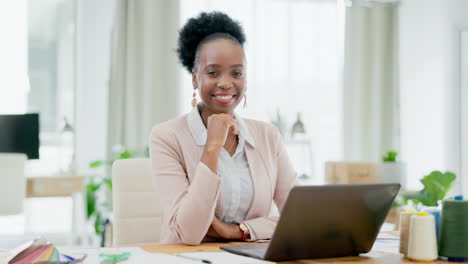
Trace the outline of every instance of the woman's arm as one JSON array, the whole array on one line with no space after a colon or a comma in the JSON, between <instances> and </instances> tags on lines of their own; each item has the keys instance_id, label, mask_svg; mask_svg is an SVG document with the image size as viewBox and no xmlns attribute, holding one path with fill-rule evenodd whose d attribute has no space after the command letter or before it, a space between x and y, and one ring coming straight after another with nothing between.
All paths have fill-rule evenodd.
<instances>
[{"instance_id":1,"label":"woman's arm","mask_svg":"<svg viewBox=\"0 0 468 264\"><path fill-rule=\"evenodd\" d=\"M176 150L174 134L175 132L155 127L152 132L150 147L151 159L155 178L156 186L158 190L163 211L164 218L167 222L169 227L179 240L186 244L194 245L198 245L205 236L213 220L216 203L220 190L221 178L203 163L199 162L196 167L192 180L190 184L183 166L182 168L180 153Z\"/></svg>"},{"instance_id":2,"label":"woman's arm","mask_svg":"<svg viewBox=\"0 0 468 264\"><path fill-rule=\"evenodd\" d=\"M216 203L220 190L221 179L217 172L219 153L225 142L230 128L236 135L238 131L236 122L230 115L222 114L217 114L209 116L207 124L207 141L202 155L190 183L181 164L182 160L180 151L176 150L176 141L174 136L177 132L155 127L152 132L150 147L151 158L165 218L172 232L185 244L196 245L200 243L206 235L213 220Z\"/></svg>"}]
</instances>

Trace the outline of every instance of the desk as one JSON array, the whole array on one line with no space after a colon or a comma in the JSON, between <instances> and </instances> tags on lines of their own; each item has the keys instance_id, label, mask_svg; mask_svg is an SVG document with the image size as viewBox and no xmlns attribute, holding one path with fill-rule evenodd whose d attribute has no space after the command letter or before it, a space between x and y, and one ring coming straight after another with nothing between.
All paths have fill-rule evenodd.
<instances>
[{"instance_id":1,"label":"desk","mask_svg":"<svg viewBox=\"0 0 468 264\"><path fill-rule=\"evenodd\" d=\"M70 197L72 200L72 222L71 233L68 244L72 245L78 241L87 241L87 235L85 229L86 222L85 215L85 202L83 193L85 189L85 177L79 176L56 176L52 177L32 177L26 178L26 198L58 197ZM26 215L27 218L31 217Z\"/></svg>"},{"instance_id":2,"label":"desk","mask_svg":"<svg viewBox=\"0 0 468 264\"><path fill-rule=\"evenodd\" d=\"M84 177L78 176L59 176L55 177L35 177L27 178L27 187L26 196L27 198L42 197L64 197L71 196L75 193L82 193L84 186Z\"/></svg>"},{"instance_id":3,"label":"desk","mask_svg":"<svg viewBox=\"0 0 468 264\"><path fill-rule=\"evenodd\" d=\"M357 263L373 264L406 263L420 263L418 262L413 262L405 259L399 254L388 253L376 251L373 251L362 256L356 257L331 258L327 259L304 260L280 262L283 263L300 264L315 263L319 263L340 264L338 263L349 264L350 262ZM223 251L218 248L224 245L242 244L246 242L232 242L230 243L204 243L199 246L189 246L181 244L171 244L149 245L142 245L141 248L152 253L163 253L174 254L188 252L208 252ZM448 263L453 264L453 262L437 261L429 263Z\"/></svg>"}]
</instances>

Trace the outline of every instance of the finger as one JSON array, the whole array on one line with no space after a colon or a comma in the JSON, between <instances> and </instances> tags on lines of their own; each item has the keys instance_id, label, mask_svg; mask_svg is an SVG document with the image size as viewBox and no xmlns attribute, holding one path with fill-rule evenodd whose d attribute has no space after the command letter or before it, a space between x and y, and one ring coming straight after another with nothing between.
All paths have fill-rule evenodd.
<instances>
[{"instance_id":1,"label":"finger","mask_svg":"<svg viewBox=\"0 0 468 264\"><path fill-rule=\"evenodd\" d=\"M237 122L235 125L231 126L232 132L234 135L238 135L239 133L239 128L237 124Z\"/></svg>"},{"instance_id":2,"label":"finger","mask_svg":"<svg viewBox=\"0 0 468 264\"><path fill-rule=\"evenodd\" d=\"M229 126L229 128L233 134L237 135L239 130L237 123L237 121L233 119L232 119L228 126Z\"/></svg>"}]
</instances>

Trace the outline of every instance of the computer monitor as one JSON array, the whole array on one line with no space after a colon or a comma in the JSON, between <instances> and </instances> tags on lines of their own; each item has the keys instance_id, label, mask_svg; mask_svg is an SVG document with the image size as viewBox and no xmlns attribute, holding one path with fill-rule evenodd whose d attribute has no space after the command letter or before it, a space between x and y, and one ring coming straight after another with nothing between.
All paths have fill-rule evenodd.
<instances>
[{"instance_id":1,"label":"computer monitor","mask_svg":"<svg viewBox=\"0 0 468 264\"><path fill-rule=\"evenodd\" d=\"M24 114L0 115L0 153L23 153L27 155L28 159L39 159L39 113L30 113Z\"/></svg>"}]
</instances>

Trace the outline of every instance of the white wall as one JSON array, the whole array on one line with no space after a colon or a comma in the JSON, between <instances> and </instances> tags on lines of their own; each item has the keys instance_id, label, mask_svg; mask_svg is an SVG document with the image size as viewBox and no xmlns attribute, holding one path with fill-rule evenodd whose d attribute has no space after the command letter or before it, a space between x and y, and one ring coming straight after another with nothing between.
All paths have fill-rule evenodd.
<instances>
[{"instance_id":1,"label":"white wall","mask_svg":"<svg viewBox=\"0 0 468 264\"><path fill-rule=\"evenodd\" d=\"M461 122L462 127L461 131L462 135L468 135L468 74L462 74L460 80L462 109ZM462 148L461 166L463 177L462 186L464 195L468 197L468 136L462 136L461 148ZM461 73L468 73L468 27L465 29L461 35L461 41L462 45L460 50L461 52Z\"/></svg>"},{"instance_id":2,"label":"white wall","mask_svg":"<svg viewBox=\"0 0 468 264\"><path fill-rule=\"evenodd\" d=\"M77 74L76 109L76 146L78 173L88 173L88 163L93 160L105 158L106 150L107 108L108 87L110 64L111 31L114 18L115 0L82 0L78 1L77 34Z\"/></svg>"},{"instance_id":3,"label":"white wall","mask_svg":"<svg viewBox=\"0 0 468 264\"><path fill-rule=\"evenodd\" d=\"M401 1L400 19L401 83L402 159L408 162L408 186L412 189L420 188L419 179L432 170L450 170L460 175L460 121L459 87L457 79L458 59L456 45L456 28L462 25L468 26L468 1L460 0L405 0ZM453 191L461 193L461 187L459 183Z\"/></svg>"},{"instance_id":4,"label":"white wall","mask_svg":"<svg viewBox=\"0 0 468 264\"><path fill-rule=\"evenodd\" d=\"M13 113L24 113L27 109L27 94L29 89L28 76L28 51L27 47L28 43L28 25L27 0L18 0L16 1L5 1L1 3L0 14L0 98L0 114Z\"/></svg>"}]
</instances>

